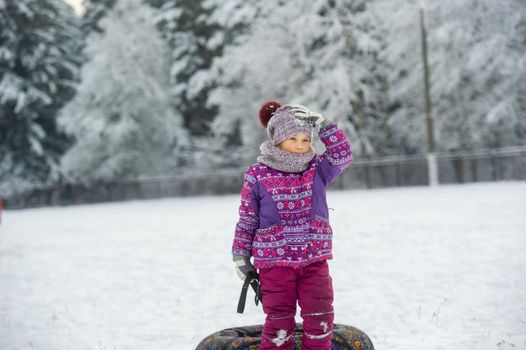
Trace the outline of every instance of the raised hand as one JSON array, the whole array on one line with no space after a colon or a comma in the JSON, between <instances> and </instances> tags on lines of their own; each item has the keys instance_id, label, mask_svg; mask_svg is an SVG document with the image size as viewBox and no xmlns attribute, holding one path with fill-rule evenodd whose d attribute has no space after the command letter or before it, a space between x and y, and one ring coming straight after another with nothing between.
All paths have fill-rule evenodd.
<instances>
[{"instance_id":1,"label":"raised hand","mask_svg":"<svg viewBox=\"0 0 526 350\"><path fill-rule=\"evenodd\" d=\"M325 119L321 114L310 110L306 107L302 105L291 105L292 110L294 114L297 119L306 122L317 129L321 127Z\"/></svg>"}]
</instances>

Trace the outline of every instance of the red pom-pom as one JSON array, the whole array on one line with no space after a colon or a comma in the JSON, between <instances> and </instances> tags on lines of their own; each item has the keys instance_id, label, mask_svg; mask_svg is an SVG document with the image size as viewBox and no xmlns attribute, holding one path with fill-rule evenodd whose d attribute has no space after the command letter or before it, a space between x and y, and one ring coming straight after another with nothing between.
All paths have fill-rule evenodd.
<instances>
[{"instance_id":1,"label":"red pom-pom","mask_svg":"<svg viewBox=\"0 0 526 350\"><path fill-rule=\"evenodd\" d=\"M270 100L262 105L259 111L259 117L260 121L264 128L266 128L269 121L272 116L272 115L278 108L282 106L283 105L279 102L274 100Z\"/></svg>"}]
</instances>

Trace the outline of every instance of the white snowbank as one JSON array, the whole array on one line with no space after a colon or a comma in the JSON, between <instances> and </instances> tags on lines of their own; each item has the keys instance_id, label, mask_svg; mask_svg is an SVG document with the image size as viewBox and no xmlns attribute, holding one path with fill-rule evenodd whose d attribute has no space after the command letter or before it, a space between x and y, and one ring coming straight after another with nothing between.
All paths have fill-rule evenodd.
<instances>
[{"instance_id":1,"label":"white snowbank","mask_svg":"<svg viewBox=\"0 0 526 350\"><path fill-rule=\"evenodd\" d=\"M0 230L0 350L34 349L127 349L192 349L208 334L228 327L262 323L265 318L260 308L248 303L243 316L235 313L241 285L234 272L230 254L233 229L237 219L238 196L225 196L143 201L5 212ZM413 188L335 192L330 193L331 220L335 233L335 259L330 263L335 291L336 322L356 326L369 334L378 350L415 349L526 349L526 182L440 186L436 188Z\"/></svg>"}]
</instances>

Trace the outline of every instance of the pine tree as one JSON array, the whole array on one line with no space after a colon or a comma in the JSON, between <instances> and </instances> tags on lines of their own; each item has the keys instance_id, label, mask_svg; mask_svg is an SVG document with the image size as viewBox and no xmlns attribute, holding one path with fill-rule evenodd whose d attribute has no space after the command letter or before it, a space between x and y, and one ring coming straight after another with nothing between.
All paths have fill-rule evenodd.
<instances>
[{"instance_id":1,"label":"pine tree","mask_svg":"<svg viewBox=\"0 0 526 350\"><path fill-rule=\"evenodd\" d=\"M130 0L125 2L118 2L115 7L100 23L102 32L90 34L87 41L86 52L87 60L82 69L82 80L76 96L61 113L61 122L68 134L74 137L75 143L62 160L63 169L69 179L89 182L100 180L104 181L145 176L164 175L183 162L183 152L188 143L188 139L179 116L175 113L169 96L167 55L164 44L155 25L153 9L139 0Z\"/></svg>"},{"instance_id":2,"label":"pine tree","mask_svg":"<svg viewBox=\"0 0 526 350\"><path fill-rule=\"evenodd\" d=\"M58 161L67 146L67 139L56 127L56 115L65 103L73 96L78 78L80 32L77 18L72 9L62 0L20 0L16 1L0 1L0 191L4 196L57 180L59 176Z\"/></svg>"},{"instance_id":3,"label":"pine tree","mask_svg":"<svg viewBox=\"0 0 526 350\"><path fill-rule=\"evenodd\" d=\"M103 30L100 25L100 20L106 16L111 9L115 6L116 0L83 0L82 4L85 9L85 11L82 17L82 30L85 36L88 36L90 33L95 32L101 33Z\"/></svg>"},{"instance_id":4,"label":"pine tree","mask_svg":"<svg viewBox=\"0 0 526 350\"><path fill-rule=\"evenodd\" d=\"M206 106L207 91L211 82L201 79L199 72L208 68L213 57L217 55L216 48L205 45L213 32L213 28L207 25L206 19L210 12L205 9L202 1L182 0L169 0L162 3L155 3L162 8L162 14L159 18L158 25L171 50L171 69L172 93L177 112L183 116L185 127L195 136L201 136L209 133L209 123L214 112Z\"/></svg>"},{"instance_id":5,"label":"pine tree","mask_svg":"<svg viewBox=\"0 0 526 350\"><path fill-rule=\"evenodd\" d=\"M162 14L159 18L158 24L171 50L171 66L172 92L177 110L183 116L185 125L194 137L210 136L211 132L211 124L217 112L216 108L207 103L209 94L217 85L211 69L214 60L222 56L225 49L247 28L248 24L255 14L254 0L247 1L237 0L225 1L217 0L194 1L190 0L148 0L153 4L162 8Z\"/></svg>"}]
</instances>

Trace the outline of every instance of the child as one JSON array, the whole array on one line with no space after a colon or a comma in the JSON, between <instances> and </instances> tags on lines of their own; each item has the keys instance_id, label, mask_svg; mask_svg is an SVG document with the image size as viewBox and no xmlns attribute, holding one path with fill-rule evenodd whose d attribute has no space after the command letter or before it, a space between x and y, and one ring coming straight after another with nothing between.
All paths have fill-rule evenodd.
<instances>
[{"instance_id":1,"label":"child","mask_svg":"<svg viewBox=\"0 0 526 350\"><path fill-rule=\"evenodd\" d=\"M240 219L236 226L232 251L237 273L243 280L248 272L259 268L263 309L267 316L262 335L261 349L293 349L292 336L295 326L296 302L300 305L304 331L302 349L330 349L331 345L334 315L333 310L333 290L327 260L332 258L332 231L329 223L326 188L353 161L350 145L342 130L334 123L327 122L321 114L313 112L300 105L282 105L275 101L269 101L261 107L259 116L263 126L267 128L268 140L261 145L261 153L256 164L250 166L244 176L244 184L241 192ZM315 153L311 145L314 130L318 131L319 137L326 147L326 152L321 155ZM255 263L249 262L252 255Z\"/></svg>"}]
</instances>

